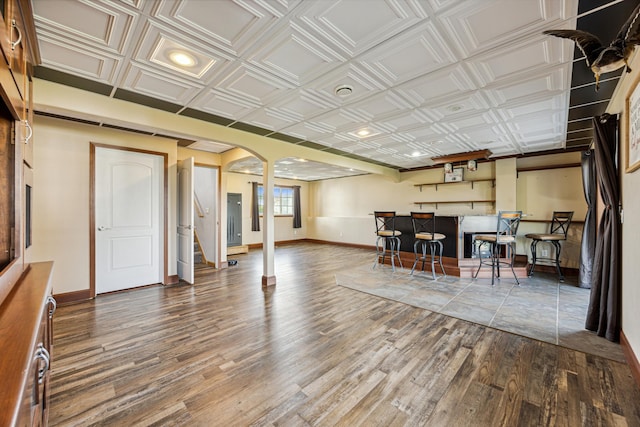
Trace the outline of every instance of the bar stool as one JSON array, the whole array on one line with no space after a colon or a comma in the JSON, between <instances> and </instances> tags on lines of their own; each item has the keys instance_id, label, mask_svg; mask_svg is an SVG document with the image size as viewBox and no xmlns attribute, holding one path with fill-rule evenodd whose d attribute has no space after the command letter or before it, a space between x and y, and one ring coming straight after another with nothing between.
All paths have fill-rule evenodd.
<instances>
[{"instance_id":1,"label":"bar stool","mask_svg":"<svg viewBox=\"0 0 640 427\"><path fill-rule=\"evenodd\" d=\"M485 235L476 235L474 241L474 247L477 241L481 245L486 244L490 245L492 276L492 280L491 285L493 286L496 277L500 278L500 264L504 264L509 265L517 284L520 284L514 270L516 236L522 215L522 211L500 211L498 217L497 230L495 234ZM480 264L474 276L475 279L483 265L489 265L482 257L482 253L480 250ZM500 261L502 247L505 247L506 253L509 259L509 262Z\"/></svg>"},{"instance_id":2,"label":"bar stool","mask_svg":"<svg viewBox=\"0 0 640 427\"><path fill-rule=\"evenodd\" d=\"M427 247L429 247L431 266L432 278L436 281L435 264L436 255L443 275L442 277L447 277L442 262L442 256L443 246L442 241L447 237L443 234L435 232L435 212L411 212L411 216L415 240L414 249L415 260L410 274L412 275L419 260L423 262L421 268L424 272L424 267L427 256ZM418 255L418 247L419 243L421 246L422 257ZM438 250L437 256L436 249Z\"/></svg>"},{"instance_id":3,"label":"bar stool","mask_svg":"<svg viewBox=\"0 0 640 427\"><path fill-rule=\"evenodd\" d=\"M399 237L402 233L395 229L395 220L396 216L395 211L375 211L374 214L376 226L376 259L373 266L374 269L379 262L380 258L382 258L382 264L384 264L384 260L387 254L387 247L389 247L390 256L391 258L392 270L395 271L395 258L397 258L402 269L402 265L399 252L401 242Z\"/></svg>"},{"instance_id":4,"label":"bar stool","mask_svg":"<svg viewBox=\"0 0 640 427\"><path fill-rule=\"evenodd\" d=\"M549 233L545 234L529 233L524 237L533 239L531 245L532 262L528 276L532 278L537 261L548 261L555 262L556 268L560 281L564 281L564 277L560 265L561 241L566 241L568 231L574 211L554 211ZM555 247L555 259L546 257L544 258L538 258L536 249L539 242L550 243Z\"/></svg>"}]
</instances>

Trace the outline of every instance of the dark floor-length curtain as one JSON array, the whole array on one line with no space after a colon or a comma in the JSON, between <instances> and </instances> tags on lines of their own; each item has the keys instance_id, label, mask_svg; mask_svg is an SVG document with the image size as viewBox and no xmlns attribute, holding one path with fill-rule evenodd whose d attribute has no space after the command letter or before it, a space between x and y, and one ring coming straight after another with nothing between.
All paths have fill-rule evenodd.
<instances>
[{"instance_id":1,"label":"dark floor-length curtain","mask_svg":"<svg viewBox=\"0 0 640 427\"><path fill-rule=\"evenodd\" d=\"M596 182L595 155L592 149L581 153L581 157L582 179L585 199L587 206L587 210L584 222L581 245L579 272L579 280L578 285L582 288L591 288L592 272L595 253L596 241L596 216L595 207L597 194L596 193Z\"/></svg>"},{"instance_id":2,"label":"dark floor-length curtain","mask_svg":"<svg viewBox=\"0 0 640 427\"><path fill-rule=\"evenodd\" d=\"M300 186L293 186L293 228L302 228L301 221L301 216L300 193Z\"/></svg>"},{"instance_id":3,"label":"dark floor-length curtain","mask_svg":"<svg viewBox=\"0 0 640 427\"><path fill-rule=\"evenodd\" d=\"M259 203L258 190L259 182L252 182L252 191L251 214L251 231L260 231L259 212Z\"/></svg>"},{"instance_id":4,"label":"dark floor-length curtain","mask_svg":"<svg viewBox=\"0 0 640 427\"><path fill-rule=\"evenodd\" d=\"M595 156L598 186L604 207L598 230L595 254L592 275L590 299L585 328L589 330L596 331L598 336L602 336L611 341L619 341L620 327L620 234L619 195L618 174L616 165L617 151L617 117L605 115L593 118Z\"/></svg>"}]
</instances>

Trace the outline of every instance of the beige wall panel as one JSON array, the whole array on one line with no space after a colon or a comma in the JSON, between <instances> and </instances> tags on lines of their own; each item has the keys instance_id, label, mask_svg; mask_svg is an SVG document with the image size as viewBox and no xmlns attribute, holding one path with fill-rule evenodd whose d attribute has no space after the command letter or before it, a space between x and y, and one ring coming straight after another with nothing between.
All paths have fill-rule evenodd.
<instances>
[{"instance_id":1,"label":"beige wall panel","mask_svg":"<svg viewBox=\"0 0 640 427\"><path fill-rule=\"evenodd\" d=\"M52 279L54 294L90 289L89 271L90 171L90 142L168 153L168 275L176 275L176 241L175 237L176 223L175 213L176 193L176 143L171 140L37 116L34 123L38 133L34 143L34 157L38 167L34 169L33 212L33 247L29 254L29 262L54 260L54 267Z\"/></svg>"}]
</instances>

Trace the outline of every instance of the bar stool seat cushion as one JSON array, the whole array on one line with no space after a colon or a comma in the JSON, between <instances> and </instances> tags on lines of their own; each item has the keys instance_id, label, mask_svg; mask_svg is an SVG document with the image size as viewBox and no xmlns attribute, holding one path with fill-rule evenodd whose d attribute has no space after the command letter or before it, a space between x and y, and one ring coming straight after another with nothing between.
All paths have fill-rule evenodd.
<instances>
[{"instance_id":1,"label":"bar stool seat cushion","mask_svg":"<svg viewBox=\"0 0 640 427\"><path fill-rule=\"evenodd\" d=\"M476 234L475 239L487 242L492 242L502 244L515 242L515 236L511 235L498 235L500 236L492 235L477 235Z\"/></svg>"},{"instance_id":2,"label":"bar stool seat cushion","mask_svg":"<svg viewBox=\"0 0 640 427\"><path fill-rule=\"evenodd\" d=\"M434 233L433 235L430 233L416 233L415 236L416 239L425 240L442 240L446 238L447 237L443 234L439 233Z\"/></svg>"},{"instance_id":3,"label":"bar stool seat cushion","mask_svg":"<svg viewBox=\"0 0 640 427\"><path fill-rule=\"evenodd\" d=\"M564 235L562 234L539 234L532 233L524 235L527 238L531 238L531 239L547 241L558 240L556 241L564 240L566 239Z\"/></svg>"},{"instance_id":4,"label":"bar stool seat cushion","mask_svg":"<svg viewBox=\"0 0 640 427\"><path fill-rule=\"evenodd\" d=\"M389 237L400 236L402 233L400 231L396 230L381 230L377 232L377 235L383 237Z\"/></svg>"}]
</instances>

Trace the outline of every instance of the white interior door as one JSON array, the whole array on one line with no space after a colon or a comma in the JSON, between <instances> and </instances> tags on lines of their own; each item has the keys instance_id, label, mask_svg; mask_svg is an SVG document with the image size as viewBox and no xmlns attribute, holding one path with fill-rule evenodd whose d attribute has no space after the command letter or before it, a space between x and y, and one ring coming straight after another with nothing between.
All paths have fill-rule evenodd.
<instances>
[{"instance_id":1,"label":"white interior door","mask_svg":"<svg viewBox=\"0 0 640 427\"><path fill-rule=\"evenodd\" d=\"M192 157L178 163L178 234L177 238L178 242L178 252L177 256L178 268L178 276L183 280L191 284L194 284L194 158Z\"/></svg>"},{"instance_id":2,"label":"white interior door","mask_svg":"<svg viewBox=\"0 0 640 427\"><path fill-rule=\"evenodd\" d=\"M95 154L95 281L96 294L131 288L161 282L163 275L163 260L162 256L163 238L161 231L163 220L163 177L164 171L163 158L159 156L123 150L96 147Z\"/></svg>"}]
</instances>

